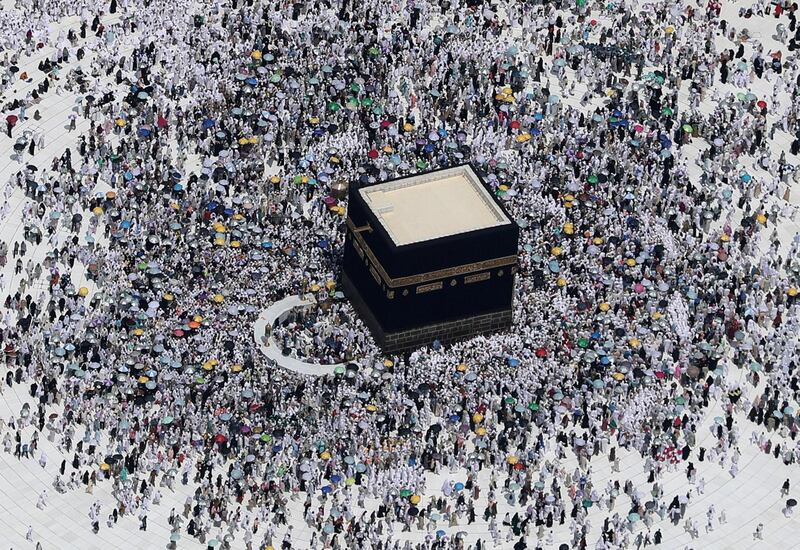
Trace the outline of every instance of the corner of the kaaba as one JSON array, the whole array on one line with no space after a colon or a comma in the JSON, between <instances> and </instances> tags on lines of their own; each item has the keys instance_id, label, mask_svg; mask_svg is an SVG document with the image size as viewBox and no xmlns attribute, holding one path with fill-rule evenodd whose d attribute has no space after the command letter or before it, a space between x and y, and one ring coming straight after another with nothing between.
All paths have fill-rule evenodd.
<instances>
[{"instance_id":1,"label":"corner of the kaaba","mask_svg":"<svg viewBox=\"0 0 800 550\"><path fill-rule=\"evenodd\" d=\"M351 186L349 193L346 238L342 271L342 288L356 311L371 331L376 342L386 353L405 352L430 344L435 340L446 344L477 335L509 329L512 322L512 303L518 250L519 228L500 203L493 199L500 206L510 223L397 246L364 200L359 190L366 186ZM492 197L491 189L479 178Z\"/></svg>"}]
</instances>

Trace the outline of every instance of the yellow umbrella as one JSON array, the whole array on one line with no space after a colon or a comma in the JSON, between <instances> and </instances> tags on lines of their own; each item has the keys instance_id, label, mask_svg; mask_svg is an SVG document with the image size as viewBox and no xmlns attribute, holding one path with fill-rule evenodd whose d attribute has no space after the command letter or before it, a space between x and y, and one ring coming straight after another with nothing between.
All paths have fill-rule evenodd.
<instances>
[{"instance_id":1,"label":"yellow umbrella","mask_svg":"<svg viewBox=\"0 0 800 550\"><path fill-rule=\"evenodd\" d=\"M231 367L231 371L234 373L238 373L242 372L243 368L244 367L240 364L235 364Z\"/></svg>"},{"instance_id":2,"label":"yellow umbrella","mask_svg":"<svg viewBox=\"0 0 800 550\"><path fill-rule=\"evenodd\" d=\"M203 321L204 318L203 317L199 315L195 315L193 318L193 321L198 322L198 323Z\"/></svg>"},{"instance_id":3,"label":"yellow umbrella","mask_svg":"<svg viewBox=\"0 0 800 550\"><path fill-rule=\"evenodd\" d=\"M317 292L319 291L321 287L317 284L312 284L310 288L311 291L313 292Z\"/></svg>"},{"instance_id":4,"label":"yellow umbrella","mask_svg":"<svg viewBox=\"0 0 800 550\"><path fill-rule=\"evenodd\" d=\"M658 320L662 318L663 316L662 312L656 311L651 315L651 318L654 320Z\"/></svg>"},{"instance_id":5,"label":"yellow umbrella","mask_svg":"<svg viewBox=\"0 0 800 550\"><path fill-rule=\"evenodd\" d=\"M79 296L84 297L88 296L89 290L87 287L80 287L79 291L78 292Z\"/></svg>"},{"instance_id":6,"label":"yellow umbrella","mask_svg":"<svg viewBox=\"0 0 800 550\"><path fill-rule=\"evenodd\" d=\"M146 384L149 380L150 379L146 376L141 376L138 378L138 382L141 384Z\"/></svg>"},{"instance_id":7,"label":"yellow umbrella","mask_svg":"<svg viewBox=\"0 0 800 550\"><path fill-rule=\"evenodd\" d=\"M280 182L280 178L276 175L273 175L270 179L271 183L276 184Z\"/></svg>"},{"instance_id":8,"label":"yellow umbrella","mask_svg":"<svg viewBox=\"0 0 800 550\"><path fill-rule=\"evenodd\" d=\"M377 406L373 404L369 404L365 407L367 411L372 412L376 412L377 410Z\"/></svg>"},{"instance_id":9,"label":"yellow umbrella","mask_svg":"<svg viewBox=\"0 0 800 550\"><path fill-rule=\"evenodd\" d=\"M478 436L482 436L486 435L487 431L484 427L481 426L476 429L475 432Z\"/></svg>"},{"instance_id":10,"label":"yellow umbrella","mask_svg":"<svg viewBox=\"0 0 800 550\"><path fill-rule=\"evenodd\" d=\"M640 346L641 342L638 338L632 338L629 340L629 344L633 347L636 348Z\"/></svg>"},{"instance_id":11,"label":"yellow umbrella","mask_svg":"<svg viewBox=\"0 0 800 550\"><path fill-rule=\"evenodd\" d=\"M171 293L165 293L164 296L163 296L166 301L170 301L174 300L174 295Z\"/></svg>"},{"instance_id":12,"label":"yellow umbrella","mask_svg":"<svg viewBox=\"0 0 800 550\"><path fill-rule=\"evenodd\" d=\"M415 494L410 496L409 501L412 503L410 504L417 505L421 500L421 499L420 495L417 495Z\"/></svg>"},{"instance_id":13,"label":"yellow umbrella","mask_svg":"<svg viewBox=\"0 0 800 550\"><path fill-rule=\"evenodd\" d=\"M612 374L612 376L615 380L620 381L624 379L625 377L625 375L619 372L616 372Z\"/></svg>"},{"instance_id":14,"label":"yellow umbrella","mask_svg":"<svg viewBox=\"0 0 800 550\"><path fill-rule=\"evenodd\" d=\"M174 202L174 201L170 203L170 207L175 210L180 210L181 208L181 207L180 203Z\"/></svg>"},{"instance_id":15,"label":"yellow umbrella","mask_svg":"<svg viewBox=\"0 0 800 550\"><path fill-rule=\"evenodd\" d=\"M675 29L674 27L670 25L665 28L665 32L668 34L670 34L674 33Z\"/></svg>"},{"instance_id":16,"label":"yellow umbrella","mask_svg":"<svg viewBox=\"0 0 800 550\"><path fill-rule=\"evenodd\" d=\"M238 141L239 145L245 145L249 143L248 138L244 137L240 137Z\"/></svg>"},{"instance_id":17,"label":"yellow umbrella","mask_svg":"<svg viewBox=\"0 0 800 550\"><path fill-rule=\"evenodd\" d=\"M143 329L139 328L137 328L132 331L132 332L134 336L142 336L144 332Z\"/></svg>"},{"instance_id":18,"label":"yellow umbrella","mask_svg":"<svg viewBox=\"0 0 800 550\"><path fill-rule=\"evenodd\" d=\"M225 244L225 239L221 237L219 237L215 239L214 244L217 246L224 246Z\"/></svg>"},{"instance_id":19,"label":"yellow umbrella","mask_svg":"<svg viewBox=\"0 0 800 550\"><path fill-rule=\"evenodd\" d=\"M758 222L765 226L767 219L766 215L762 214L758 214L757 218L756 218Z\"/></svg>"},{"instance_id":20,"label":"yellow umbrella","mask_svg":"<svg viewBox=\"0 0 800 550\"><path fill-rule=\"evenodd\" d=\"M224 300L224 296L221 294L218 293L213 296L213 301L216 303L222 303Z\"/></svg>"},{"instance_id":21,"label":"yellow umbrella","mask_svg":"<svg viewBox=\"0 0 800 550\"><path fill-rule=\"evenodd\" d=\"M99 216L103 214L103 210L100 206L93 208L92 213L95 215Z\"/></svg>"},{"instance_id":22,"label":"yellow umbrella","mask_svg":"<svg viewBox=\"0 0 800 550\"><path fill-rule=\"evenodd\" d=\"M319 124L320 120L318 117L310 117L309 119L309 123L313 125L315 125Z\"/></svg>"},{"instance_id":23,"label":"yellow umbrella","mask_svg":"<svg viewBox=\"0 0 800 550\"><path fill-rule=\"evenodd\" d=\"M122 127L126 126L127 122L123 119L121 118L117 118L116 121L115 121L118 127Z\"/></svg>"},{"instance_id":24,"label":"yellow umbrella","mask_svg":"<svg viewBox=\"0 0 800 550\"><path fill-rule=\"evenodd\" d=\"M231 247L235 248L239 248L241 245L240 241L232 241L230 244Z\"/></svg>"},{"instance_id":25,"label":"yellow umbrella","mask_svg":"<svg viewBox=\"0 0 800 550\"><path fill-rule=\"evenodd\" d=\"M567 282L566 279L560 277L560 278L557 279L557 285L560 287L562 287L566 286Z\"/></svg>"},{"instance_id":26,"label":"yellow umbrella","mask_svg":"<svg viewBox=\"0 0 800 550\"><path fill-rule=\"evenodd\" d=\"M383 152L390 154L394 152L393 148L392 147L387 145L383 147Z\"/></svg>"},{"instance_id":27,"label":"yellow umbrella","mask_svg":"<svg viewBox=\"0 0 800 550\"><path fill-rule=\"evenodd\" d=\"M570 194L566 194L565 196L564 194L563 200L569 202L574 201L575 199L574 195Z\"/></svg>"},{"instance_id":28,"label":"yellow umbrella","mask_svg":"<svg viewBox=\"0 0 800 550\"><path fill-rule=\"evenodd\" d=\"M636 260L632 258L629 258L626 260L626 264L631 267L636 266Z\"/></svg>"},{"instance_id":29,"label":"yellow umbrella","mask_svg":"<svg viewBox=\"0 0 800 550\"><path fill-rule=\"evenodd\" d=\"M574 226L572 223L568 222L564 224L563 229L565 234L572 235L574 232Z\"/></svg>"},{"instance_id":30,"label":"yellow umbrella","mask_svg":"<svg viewBox=\"0 0 800 550\"><path fill-rule=\"evenodd\" d=\"M794 297L798 295L798 289L795 287L790 287L787 292L789 296Z\"/></svg>"},{"instance_id":31,"label":"yellow umbrella","mask_svg":"<svg viewBox=\"0 0 800 550\"><path fill-rule=\"evenodd\" d=\"M219 222L215 222L212 226L212 227L216 232L223 233L227 231L225 225Z\"/></svg>"},{"instance_id":32,"label":"yellow umbrella","mask_svg":"<svg viewBox=\"0 0 800 550\"><path fill-rule=\"evenodd\" d=\"M606 302L604 302L599 305L599 309L603 312L607 312L610 308L610 304Z\"/></svg>"},{"instance_id":33,"label":"yellow umbrella","mask_svg":"<svg viewBox=\"0 0 800 550\"><path fill-rule=\"evenodd\" d=\"M340 216L344 216L345 214L345 208L342 206L338 206L336 209L336 213Z\"/></svg>"},{"instance_id":34,"label":"yellow umbrella","mask_svg":"<svg viewBox=\"0 0 800 550\"><path fill-rule=\"evenodd\" d=\"M386 367L391 367L394 365L393 361L389 359L385 359L382 364Z\"/></svg>"},{"instance_id":35,"label":"yellow umbrella","mask_svg":"<svg viewBox=\"0 0 800 550\"><path fill-rule=\"evenodd\" d=\"M100 464L100 469L103 471L109 471L110 469L110 465L104 462Z\"/></svg>"},{"instance_id":36,"label":"yellow umbrella","mask_svg":"<svg viewBox=\"0 0 800 550\"><path fill-rule=\"evenodd\" d=\"M723 233L720 238L721 241L726 242L730 241L730 237L728 234L724 233Z\"/></svg>"},{"instance_id":37,"label":"yellow umbrella","mask_svg":"<svg viewBox=\"0 0 800 550\"><path fill-rule=\"evenodd\" d=\"M413 131L414 129L414 125L409 123L405 123L403 127L404 131L409 132Z\"/></svg>"},{"instance_id":38,"label":"yellow umbrella","mask_svg":"<svg viewBox=\"0 0 800 550\"><path fill-rule=\"evenodd\" d=\"M336 285L335 281L332 280L328 280L325 285L328 290L332 290L333 289L337 286Z\"/></svg>"},{"instance_id":39,"label":"yellow umbrella","mask_svg":"<svg viewBox=\"0 0 800 550\"><path fill-rule=\"evenodd\" d=\"M507 95L513 95L513 89L510 87L505 87L504 89L503 87L502 93L503 93Z\"/></svg>"},{"instance_id":40,"label":"yellow umbrella","mask_svg":"<svg viewBox=\"0 0 800 550\"><path fill-rule=\"evenodd\" d=\"M509 455L507 458L507 463L513 465L518 463L519 462L519 458L515 455Z\"/></svg>"},{"instance_id":41,"label":"yellow umbrella","mask_svg":"<svg viewBox=\"0 0 800 550\"><path fill-rule=\"evenodd\" d=\"M557 256L561 255L562 251L561 247L557 246L555 246L551 248L551 253L553 256Z\"/></svg>"},{"instance_id":42,"label":"yellow umbrella","mask_svg":"<svg viewBox=\"0 0 800 550\"><path fill-rule=\"evenodd\" d=\"M214 366L210 361L206 361L208 362L203 363L202 368L204 370L209 371L213 370Z\"/></svg>"},{"instance_id":43,"label":"yellow umbrella","mask_svg":"<svg viewBox=\"0 0 800 550\"><path fill-rule=\"evenodd\" d=\"M531 138L531 134L530 134L526 132L519 135L515 138L518 143L523 143L528 142Z\"/></svg>"},{"instance_id":44,"label":"yellow umbrella","mask_svg":"<svg viewBox=\"0 0 800 550\"><path fill-rule=\"evenodd\" d=\"M601 245L604 242L602 237L594 237L593 240L593 244L597 245Z\"/></svg>"},{"instance_id":45,"label":"yellow umbrella","mask_svg":"<svg viewBox=\"0 0 800 550\"><path fill-rule=\"evenodd\" d=\"M501 191L508 191L509 187L506 185L503 184L498 187L498 189Z\"/></svg>"},{"instance_id":46,"label":"yellow umbrella","mask_svg":"<svg viewBox=\"0 0 800 550\"><path fill-rule=\"evenodd\" d=\"M573 202L569 201L565 201L567 202L564 202L564 207L567 208L572 208L573 206Z\"/></svg>"},{"instance_id":47,"label":"yellow umbrella","mask_svg":"<svg viewBox=\"0 0 800 550\"><path fill-rule=\"evenodd\" d=\"M251 53L251 57L256 60L261 60L262 58L262 52L259 50L253 50Z\"/></svg>"},{"instance_id":48,"label":"yellow umbrella","mask_svg":"<svg viewBox=\"0 0 800 550\"><path fill-rule=\"evenodd\" d=\"M474 423L478 424L479 423L483 421L484 417L481 413L477 412L475 413L474 413L472 418Z\"/></svg>"},{"instance_id":49,"label":"yellow umbrella","mask_svg":"<svg viewBox=\"0 0 800 550\"><path fill-rule=\"evenodd\" d=\"M456 370L459 372L464 372L468 369L467 368L466 364L462 363L461 363L457 365Z\"/></svg>"},{"instance_id":50,"label":"yellow umbrella","mask_svg":"<svg viewBox=\"0 0 800 550\"><path fill-rule=\"evenodd\" d=\"M502 93L498 93L497 95L496 93L495 99L499 101L505 101L507 97L507 95Z\"/></svg>"},{"instance_id":51,"label":"yellow umbrella","mask_svg":"<svg viewBox=\"0 0 800 550\"><path fill-rule=\"evenodd\" d=\"M331 456L330 452L326 451L324 451L320 454L320 458L324 460L328 460L332 457Z\"/></svg>"}]
</instances>

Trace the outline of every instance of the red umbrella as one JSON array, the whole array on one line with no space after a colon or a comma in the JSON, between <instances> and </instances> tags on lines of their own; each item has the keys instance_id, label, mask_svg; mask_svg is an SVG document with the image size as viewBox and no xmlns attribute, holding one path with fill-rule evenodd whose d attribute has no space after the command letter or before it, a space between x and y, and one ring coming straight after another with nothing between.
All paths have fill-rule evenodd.
<instances>
[{"instance_id":1,"label":"red umbrella","mask_svg":"<svg viewBox=\"0 0 800 550\"><path fill-rule=\"evenodd\" d=\"M221 434L217 434L214 439L216 443L223 443L227 441L227 437L223 434L219 433Z\"/></svg>"},{"instance_id":2,"label":"red umbrella","mask_svg":"<svg viewBox=\"0 0 800 550\"><path fill-rule=\"evenodd\" d=\"M181 338L180 337L184 336L184 331L180 329L176 329L173 333L175 337Z\"/></svg>"},{"instance_id":3,"label":"red umbrella","mask_svg":"<svg viewBox=\"0 0 800 550\"><path fill-rule=\"evenodd\" d=\"M544 347L540 347L535 352L537 357L543 358L547 356L547 351Z\"/></svg>"},{"instance_id":4,"label":"red umbrella","mask_svg":"<svg viewBox=\"0 0 800 550\"><path fill-rule=\"evenodd\" d=\"M516 129L520 128L520 123L518 120L515 120L511 121L510 125L512 129Z\"/></svg>"},{"instance_id":5,"label":"red umbrella","mask_svg":"<svg viewBox=\"0 0 800 550\"><path fill-rule=\"evenodd\" d=\"M764 109L767 107L767 103L763 100L759 100L756 104L760 109Z\"/></svg>"},{"instance_id":6,"label":"red umbrella","mask_svg":"<svg viewBox=\"0 0 800 550\"><path fill-rule=\"evenodd\" d=\"M18 120L18 118L17 116L12 114L13 115L8 115L6 118L7 122L12 125L12 126L16 124Z\"/></svg>"},{"instance_id":7,"label":"red umbrella","mask_svg":"<svg viewBox=\"0 0 800 550\"><path fill-rule=\"evenodd\" d=\"M379 154L377 150L373 149L368 152L368 157L372 159L374 159L378 158Z\"/></svg>"},{"instance_id":8,"label":"red umbrella","mask_svg":"<svg viewBox=\"0 0 800 550\"><path fill-rule=\"evenodd\" d=\"M158 120L157 122L158 126L162 128L167 126L168 125L168 121L162 116L159 116Z\"/></svg>"}]
</instances>

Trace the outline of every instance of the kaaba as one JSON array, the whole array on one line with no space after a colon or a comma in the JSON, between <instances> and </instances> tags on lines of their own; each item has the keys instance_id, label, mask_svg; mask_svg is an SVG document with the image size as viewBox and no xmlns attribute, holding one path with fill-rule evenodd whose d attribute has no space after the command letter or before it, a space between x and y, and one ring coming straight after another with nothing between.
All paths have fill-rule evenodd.
<instances>
[{"instance_id":1,"label":"kaaba","mask_svg":"<svg viewBox=\"0 0 800 550\"><path fill-rule=\"evenodd\" d=\"M344 292L384 352L404 352L438 341L444 344L479 334L507 329L512 323L512 302L517 260L519 228L472 166L465 164L457 166L349 189L347 230L342 271L342 284Z\"/></svg>"}]
</instances>

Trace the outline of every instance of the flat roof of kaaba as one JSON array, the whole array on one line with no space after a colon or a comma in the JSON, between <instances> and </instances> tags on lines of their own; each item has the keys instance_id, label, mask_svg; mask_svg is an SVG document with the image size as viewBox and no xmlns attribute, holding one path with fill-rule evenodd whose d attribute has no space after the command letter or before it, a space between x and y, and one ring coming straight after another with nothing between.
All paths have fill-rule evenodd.
<instances>
[{"instance_id":1,"label":"flat roof of kaaba","mask_svg":"<svg viewBox=\"0 0 800 550\"><path fill-rule=\"evenodd\" d=\"M512 223L468 164L422 174L363 188L359 191L367 206L379 220L396 245L400 246Z\"/></svg>"}]
</instances>

